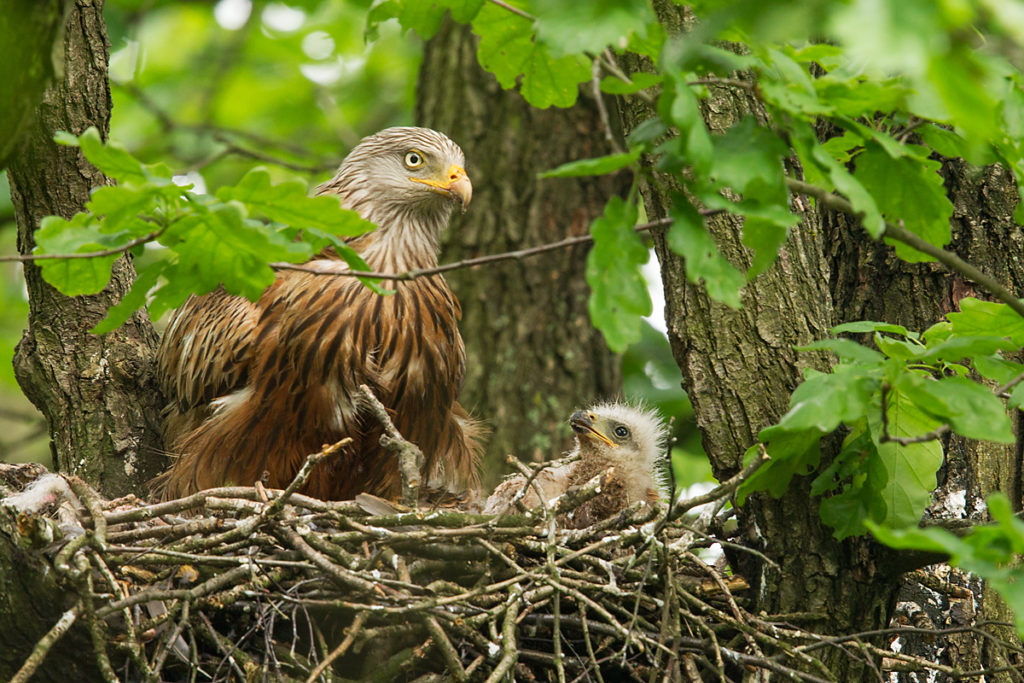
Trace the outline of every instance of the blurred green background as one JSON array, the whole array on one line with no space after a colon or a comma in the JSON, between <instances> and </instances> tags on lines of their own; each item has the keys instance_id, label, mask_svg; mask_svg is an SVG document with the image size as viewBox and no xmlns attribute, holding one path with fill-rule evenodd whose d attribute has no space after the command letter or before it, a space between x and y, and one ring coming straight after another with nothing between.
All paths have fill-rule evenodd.
<instances>
[{"instance_id":1,"label":"blurred green background","mask_svg":"<svg viewBox=\"0 0 1024 683\"><path fill-rule=\"evenodd\" d=\"M111 137L147 163L165 162L202 194L239 178L253 165L264 164L274 173L299 173L313 184L326 179L351 147L363 136L386 126L412 124L416 77L423 45L415 35L403 35L395 21L383 23L372 43L363 34L370 1L310 0L289 4L228 0L208 4L167 0L107 0L104 11L111 45L110 73L113 102ZM664 332L645 324L642 340L622 356L624 398L648 402L674 418L674 468L679 485L710 480L710 473ZM48 462L49 456L43 419L19 392L10 363L28 313L20 265L0 262L0 460ZM15 252L15 225L6 177L0 174L0 253ZM658 312L662 306L656 266L647 268Z\"/></svg>"}]
</instances>

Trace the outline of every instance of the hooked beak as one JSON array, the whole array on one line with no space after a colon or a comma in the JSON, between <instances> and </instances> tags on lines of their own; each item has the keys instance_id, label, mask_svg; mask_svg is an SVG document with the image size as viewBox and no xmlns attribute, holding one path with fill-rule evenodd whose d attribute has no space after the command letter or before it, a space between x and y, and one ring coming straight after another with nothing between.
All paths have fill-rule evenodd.
<instances>
[{"instance_id":1,"label":"hooked beak","mask_svg":"<svg viewBox=\"0 0 1024 683\"><path fill-rule=\"evenodd\" d=\"M617 448L618 444L615 443L600 431L594 427L595 416L591 413L586 412L581 410L574 413L570 418L570 424L574 432L578 435L598 440L613 448Z\"/></svg>"},{"instance_id":2,"label":"hooked beak","mask_svg":"<svg viewBox=\"0 0 1024 683\"><path fill-rule=\"evenodd\" d=\"M446 195L459 202L464 212L472 199L472 185L465 170L457 164L452 164L441 179L421 178L410 178L410 180L424 184L432 188L440 194Z\"/></svg>"}]
</instances>

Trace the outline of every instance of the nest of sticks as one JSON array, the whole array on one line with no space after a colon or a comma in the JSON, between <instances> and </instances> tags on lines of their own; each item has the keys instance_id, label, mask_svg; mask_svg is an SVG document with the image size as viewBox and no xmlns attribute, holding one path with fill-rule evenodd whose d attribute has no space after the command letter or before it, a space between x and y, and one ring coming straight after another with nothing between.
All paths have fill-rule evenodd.
<instances>
[{"instance_id":1,"label":"nest of sticks","mask_svg":"<svg viewBox=\"0 0 1024 683\"><path fill-rule=\"evenodd\" d=\"M97 671L104 680L177 681L442 681L666 681L741 680L762 669L790 680L824 681L832 678L817 656L844 642L805 631L785 616L755 615L744 608L747 582L705 553L715 543L742 550L720 537L731 493L759 462L706 494L670 505L638 504L585 529L562 530L555 521L600 491L601 476L544 508L495 516L445 509L413 509L375 514L357 501L326 502L297 493L314 465L340 445L312 455L286 490L269 490L262 486L213 488L178 500L152 504L131 497L107 502L81 480L46 473L0 505L0 525L6 533L15 518L17 542L45 559L68 599L66 611L37 643L12 681L27 681L70 628L84 632ZM850 656L902 657L855 639ZM906 655L905 668L931 667Z\"/></svg>"}]
</instances>

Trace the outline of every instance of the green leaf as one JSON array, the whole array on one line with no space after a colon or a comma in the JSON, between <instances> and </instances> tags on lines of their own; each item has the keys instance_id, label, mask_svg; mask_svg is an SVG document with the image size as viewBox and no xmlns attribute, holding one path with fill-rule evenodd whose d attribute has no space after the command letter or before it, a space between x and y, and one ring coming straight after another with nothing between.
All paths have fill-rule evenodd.
<instances>
[{"instance_id":1,"label":"green leaf","mask_svg":"<svg viewBox=\"0 0 1024 683\"><path fill-rule=\"evenodd\" d=\"M776 221L748 215L743 223L742 241L744 245L752 250L754 255L745 278L750 280L768 269L775 261L780 250L788 235L787 224ZM797 221L796 217L791 215L793 224Z\"/></svg>"},{"instance_id":2,"label":"green leaf","mask_svg":"<svg viewBox=\"0 0 1024 683\"><path fill-rule=\"evenodd\" d=\"M113 143L104 144L96 127L90 127L78 137L79 145L86 158L104 174L121 182L145 182L147 178L145 170L141 163L121 147Z\"/></svg>"},{"instance_id":3,"label":"green leaf","mask_svg":"<svg viewBox=\"0 0 1024 683\"><path fill-rule=\"evenodd\" d=\"M944 414L938 417L947 419L955 432L963 436L976 439L994 441L1000 443L1013 443L1015 439L1009 417L1001 400L993 394L990 389L969 379L961 377L946 377L936 381L923 382L923 387L935 401L943 403L945 407Z\"/></svg>"},{"instance_id":4,"label":"green leaf","mask_svg":"<svg viewBox=\"0 0 1024 683\"><path fill-rule=\"evenodd\" d=\"M555 168L538 174L540 178L563 177L572 177L602 175L630 166L638 161L641 153L639 149L626 153L614 154L595 158L579 160L563 164Z\"/></svg>"},{"instance_id":5,"label":"green leaf","mask_svg":"<svg viewBox=\"0 0 1024 683\"><path fill-rule=\"evenodd\" d=\"M991 380L1000 384L1004 384L1024 372L1024 364L1006 360L998 356L975 356L972 360L972 364L974 368L980 375L986 379Z\"/></svg>"},{"instance_id":6,"label":"green leaf","mask_svg":"<svg viewBox=\"0 0 1024 683\"><path fill-rule=\"evenodd\" d=\"M942 165L934 160L911 157L893 158L875 143L868 143L864 152L857 156L854 175L872 195L883 215L893 223L901 223L908 229L938 247L944 247L951 239L950 219L954 208L947 197L939 171ZM893 243L898 257L911 262L935 260L901 243Z\"/></svg>"},{"instance_id":7,"label":"green leaf","mask_svg":"<svg viewBox=\"0 0 1024 683\"><path fill-rule=\"evenodd\" d=\"M674 156L693 166L695 170L706 176L710 170L713 154L713 143L702 116L697 98L692 87L688 85L684 73L672 72L666 80L666 85L659 100L658 108L661 119L674 123L680 131L680 136L665 142L666 149L671 151Z\"/></svg>"},{"instance_id":8,"label":"green leaf","mask_svg":"<svg viewBox=\"0 0 1024 683\"><path fill-rule=\"evenodd\" d=\"M924 143L943 156L950 158L962 158L975 165L988 165L996 162L997 158L990 147L972 144L959 134L933 123L928 123L919 127L916 131Z\"/></svg>"},{"instance_id":9,"label":"green leaf","mask_svg":"<svg viewBox=\"0 0 1024 683\"><path fill-rule=\"evenodd\" d=\"M727 186L743 195L756 190L758 197L768 194L777 201L785 202L786 194L784 182L782 159L790 153L787 145L777 136L757 123L752 116L746 116L723 134L713 137L713 158L710 176L723 186Z\"/></svg>"},{"instance_id":10,"label":"green leaf","mask_svg":"<svg viewBox=\"0 0 1024 683\"><path fill-rule=\"evenodd\" d=\"M661 83L663 77L659 74L644 72L636 72L629 75L631 83L627 83L619 78L608 76L604 78L600 81L600 87L603 92L611 94L623 95L632 94Z\"/></svg>"},{"instance_id":11,"label":"green leaf","mask_svg":"<svg viewBox=\"0 0 1024 683\"><path fill-rule=\"evenodd\" d=\"M437 31L444 16L447 3L442 0L387 0L373 4L368 13L364 32L368 41L377 40L379 32L378 25L388 19L397 18L403 29L415 31L423 40L431 38ZM467 11L461 6L474 3L459 2L454 4L460 5L460 13ZM457 21L468 21L462 19Z\"/></svg>"},{"instance_id":12,"label":"green leaf","mask_svg":"<svg viewBox=\"0 0 1024 683\"><path fill-rule=\"evenodd\" d=\"M493 4L486 4L473 20L474 31L479 35L478 60L483 68L494 74L502 87L508 89L514 87L518 76L522 76L520 87L521 94L532 106L543 109L550 106L567 107L574 105L578 95L578 84L591 78L590 62L581 55L571 54L556 59L550 54L547 46L533 35L533 24L528 19L515 15Z\"/></svg>"},{"instance_id":13,"label":"green leaf","mask_svg":"<svg viewBox=\"0 0 1024 683\"><path fill-rule=\"evenodd\" d=\"M589 0L583 3L576 0L546 0L533 6L537 16L536 27L537 37L548 45L555 56L585 53L600 53L607 47L624 48L633 34L645 36L649 24L655 22L655 17L648 0Z\"/></svg>"},{"instance_id":14,"label":"green leaf","mask_svg":"<svg viewBox=\"0 0 1024 683\"><path fill-rule=\"evenodd\" d=\"M627 136L627 141L631 147L642 146L646 146L653 142L667 132L668 128L660 118L656 116L639 123Z\"/></svg>"},{"instance_id":15,"label":"green leaf","mask_svg":"<svg viewBox=\"0 0 1024 683\"><path fill-rule=\"evenodd\" d=\"M872 237L879 238L885 229L885 221L873 195L854 175L849 173L843 165L838 162L819 144L813 142L808 146L812 159L804 159L805 163L816 163L825 173L836 189L848 198L856 211L860 214L864 228Z\"/></svg>"},{"instance_id":16,"label":"green leaf","mask_svg":"<svg viewBox=\"0 0 1024 683\"><path fill-rule=\"evenodd\" d=\"M354 211L342 208L337 197L333 195L324 195L316 197L307 197L307 187L300 181L290 181L272 185L269 172L263 168L253 168L236 185L220 187L216 197L225 203L234 200L242 202L253 212L270 220L301 228L313 228L338 235L353 236L367 232L376 226L364 220Z\"/></svg>"},{"instance_id":17,"label":"green leaf","mask_svg":"<svg viewBox=\"0 0 1024 683\"><path fill-rule=\"evenodd\" d=\"M473 20L483 6L486 0L438 0L439 4L447 7L451 14L453 20L460 23L468 23ZM418 2L422 0L411 0L414 2Z\"/></svg>"},{"instance_id":18,"label":"green leaf","mask_svg":"<svg viewBox=\"0 0 1024 683\"><path fill-rule=\"evenodd\" d=\"M116 329L129 319L134 311L146 305L149 294L154 289L167 268L168 261L158 261L139 270L138 275L128 292L115 304L108 309L105 317L89 331L94 334L101 335ZM151 306L150 314L153 320L160 318L160 312L154 312ZM184 301L183 297L171 307L175 307Z\"/></svg>"},{"instance_id":19,"label":"green leaf","mask_svg":"<svg viewBox=\"0 0 1024 683\"><path fill-rule=\"evenodd\" d=\"M642 241L633 229L637 219L636 205L626 203L621 197L613 197L606 206L604 214L591 224L594 245L587 257L586 280L592 291L588 304L591 319L595 327L601 330L610 349L619 352L640 339L640 325L642 317L651 314L652 306L646 283L640 271L640 266L647 261L649 254Z\"/></svg>"},{"instance_id":20,"label":"green leaf","mask_svg":"<svg viewBox=\"0 0 1024 683\"><path fill-rule=\"evenodd\" d=\"M924 356L927 350L925 346L907 341L890 338L876 332L874 336L874 340L880 351L890 358L909 361L917 361Z\"/></svg>"},{"instance_id":21,"label":"green leaf","mask_svg":"<svg viewBox=\"0 0 1024 683\"><path fill-rule=\"evenodd\" d=\"M109 235L101 232L99 222L90 214L78 213L69 221L54 215L44 218L35 234L37 245L35 253L52 255L95 252L115 248L128 241L122 234ZM67 296L96 294L105 287L111 276L111 267L119 254L93 258L43 259L37 261L45 280Z\"/></svg>"},{"instance_id":22,"label":"green leaf","mask_svg":"<svg viewBox=\"0 0 1024 683\"><path fill-rule=\"evenodd\" d=\"M842 359L868 364L875 363L880 363L884 361L884 356L876 351L851 340L843 339L823 339L803 346L795 347L796 351L826 350L834 352Z\"/></svg>"},{"instance_id":23,"label":"green leaf","mask_svg":"<svg viewBox=\"0 0 1024 683\"><path fill-rule=\"evenodd\" d=\"M954 336L942 342L927 346L927 353L921 357L921 362L928 363L935 363L939 361L954 363L966 358L972 358L976 356L990 356L999 351L1015 351L1020 347L1016 344L1003 338L991 336Z\"/></svg>"},{"instance_id":24,"label":"green leaf","mask_svg":"<svg viewBox=\"0 0 1024 683\"><path fill-rule=\"evenodd\" d=\"M685 259L686 277L691 282L698 285L703 279L710 297L733 308L741 308L741 291L745 281L743 274L721 255L713 239L704 226L703 218L682 194L674 194L670 215L673 220L666 237L670 248Z\"/></svg>"},{"instance_id":25,"label":"green leaf","mask_svg":"<svg viewBox=\"0 0 1024 683\"><path fill-rule=\"evenodd\" d=\"M816 430L794 431L778 431L767 445L766 450L772 458L737 488L737 500L741 505L752 492L764 490L777 498L783 495L793 477L809 474L820 462L820 449L819 444L822 434ZM755 445L748 450L746 455L751 457L759 452L760 445Z\"/></svg>"},{"instance_id":26,"label":"green leaf","mask_svg":"<svg viewBox=\"0 0 1024 683\"><path fill-rule=\"evenodd\" d=\"M764 441L783 431L815 430L823 434L830 433L841 424L851 424L865 415L880 387L879 377L871 369L856 365L841 364L834 367L832 373L812 373L791 395L789 409L776 426L762 430L759 438Z\"/></svg>"},{"instance_id":27,"label":"green leaf","mask_svg":"<svg viewBox=\"0 0 1024 683\"><path fill-rule=\"evenodd\" d=\"M886 478L874 477L868 483L886 505L884 523L891 526L906 526L919 522L931 498L931 494L936 485L935 473L942 464L943 456L941 444L936 440L906 445L880 441L884 431L880 413L872 410L867 417L880 463L884 466ZM937 428L941 422L922 411L905 395L897 391L891 391L887 398L888 434L895 437L908 438L921 436Z\"/></svg>"},{"instance_id":28,"label":"green leaf","mask_svg":"<svg viewBox=\"0 0 1024 683\"><path fill-rule=\"evenodd\" d=\"M1024 346L1024 318L1011 309L1006 304L982 301L969 297L960 301L960 311L947 314L947 318L952 324L954 333L960 336L996 336L1008 338L1017 346Z\"/></svg>"}]
</instances>

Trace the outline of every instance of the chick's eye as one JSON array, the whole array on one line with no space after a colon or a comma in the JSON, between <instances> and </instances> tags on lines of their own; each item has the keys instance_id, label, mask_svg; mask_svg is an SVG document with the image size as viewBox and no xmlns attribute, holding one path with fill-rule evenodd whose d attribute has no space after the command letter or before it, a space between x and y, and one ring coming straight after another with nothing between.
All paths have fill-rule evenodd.
<instances>
[{"instance_id":1,"label":"chick's eye","mask_svg":"<svg viewBox=\"0 0 1024 683\"><path fill-rule=\"evenodd\" d=\"M423 155L419 152L415 150L407 152L404 158L404 162L407 168L416 168L421 166L425 163Z\"/></svg>"},{"instance_id":2,"label":"chick's eye","mask_svg":"<svg viewBox=\"0 0 1024 683\"><path fill-rule=\"evenodd\" d=\"M614 433L618 438L625 438L629 436L629 430L624 426L620 425L614 428Z\"/></svg>"}]
</instances>

